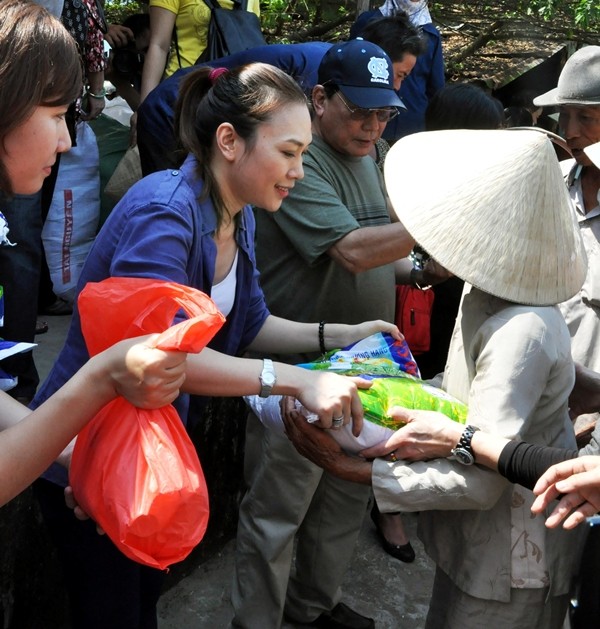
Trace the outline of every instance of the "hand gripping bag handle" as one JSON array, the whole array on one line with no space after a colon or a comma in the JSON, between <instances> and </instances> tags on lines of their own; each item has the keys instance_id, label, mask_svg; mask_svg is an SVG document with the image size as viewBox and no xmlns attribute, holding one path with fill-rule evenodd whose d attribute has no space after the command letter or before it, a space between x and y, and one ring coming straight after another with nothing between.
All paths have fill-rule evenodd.
<instances>
[{"instance_id":1,"label":"hand gripping bag handle","mask_svg":"<svg viewBox=\"0 0 600 629\"><path fill-rule=\"evenodd\" d=\"M211 299L199 290L168 281L144 278L111 277L98 283L88 283L79 295L78 306L83 334L90 355L95 355L121 340L153 333L160 333L159 337L153 346L165 350L178 350L196 354L205 346L226 320ZM190 318L171 327L174 317L182 309Z\"/></svg>"}]
</instances>

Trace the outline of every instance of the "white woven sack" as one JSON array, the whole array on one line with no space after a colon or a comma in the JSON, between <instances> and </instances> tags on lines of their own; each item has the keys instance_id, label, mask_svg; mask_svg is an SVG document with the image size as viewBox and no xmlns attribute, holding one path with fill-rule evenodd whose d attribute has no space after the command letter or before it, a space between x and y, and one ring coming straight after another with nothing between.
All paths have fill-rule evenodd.
<instances>
[{"instance_id":1,"label":"white woven sack","mask_svg":"<svg viewBox=\"0 0 600 629\"><path fill-rule=\"evenodd\" d=\"M99 153L95 134L86 122L80 122L77 127L77 146L62 155L52 201L42 233L43 242L54 291L56 295L72 302L75 296L75 290L83 265L95 238L98 226L100 210L100 190Z\"/></svg>"}]
</instances>

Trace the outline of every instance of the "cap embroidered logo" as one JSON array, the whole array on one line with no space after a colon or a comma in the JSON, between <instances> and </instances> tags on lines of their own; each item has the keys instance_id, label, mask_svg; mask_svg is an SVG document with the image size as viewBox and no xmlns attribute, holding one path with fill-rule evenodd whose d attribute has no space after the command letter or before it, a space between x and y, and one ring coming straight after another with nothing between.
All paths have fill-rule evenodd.
<instances>
[{"instance_id":1,"label":"cap embroidered logo","mask_svg":"<svg viewBox=\"0 0 600 629\"><path fill-rule=\"evenodd\" d=\"M371 57L367 66L367 68L371 74L371 82L383 83L387 84L389 77L388 62L383 58Z\"/></svg>"}]
</instances>

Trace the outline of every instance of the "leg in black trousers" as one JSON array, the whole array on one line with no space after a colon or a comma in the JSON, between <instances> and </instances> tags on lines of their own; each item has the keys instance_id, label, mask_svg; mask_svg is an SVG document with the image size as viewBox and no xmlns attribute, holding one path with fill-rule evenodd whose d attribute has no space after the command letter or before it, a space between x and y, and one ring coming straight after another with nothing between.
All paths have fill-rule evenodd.
<instances>
[{"instance_id":1,"label":"leg in black trousers","mask_svg":"<svg viewBox=\"0 0 600 629\"><path fill-rule=\"evenodd\" d=\"M98 535L94 521L77 521L72 511L65 505L62 487L42 479L35 482L35 491L52 538L57 547L70 602L72 629L157 629L156 606L160 595L166 572L144 566L127 558L117 549L106 535Z\"/></svg>"}]
</instances>

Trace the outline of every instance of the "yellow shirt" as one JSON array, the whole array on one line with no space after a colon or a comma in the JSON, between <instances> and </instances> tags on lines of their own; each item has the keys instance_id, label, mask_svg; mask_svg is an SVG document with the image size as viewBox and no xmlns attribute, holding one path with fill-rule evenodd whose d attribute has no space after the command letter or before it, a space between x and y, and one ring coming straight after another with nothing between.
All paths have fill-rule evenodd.
<instances>
[{"instance_id":1,"label":"yellow shirt","mask_svg":"<svg viewBox=\"0 0 600 629\"><path fill-rule=\"evenodd\" d=\"M174 51L167 65L165 76L170 76L181 67L187 67L193 65L205 49L207 44L208 28L210 20L210 10L203 0L150 0L150 5L168 10L176 15L176 22L177 40L179 51L179 57ZM247 6L249 10L260 16L259 0L248 0ZM229 10L233 9L233 2L229 0L218 0L221 7Z\"/></svg>"}]
</instances>

